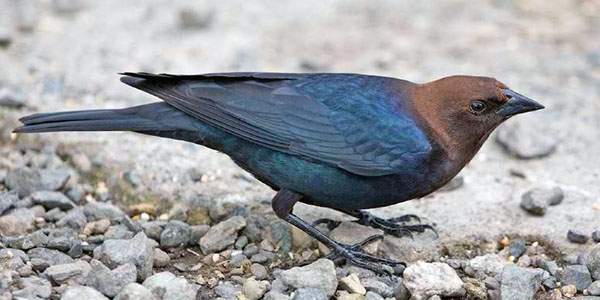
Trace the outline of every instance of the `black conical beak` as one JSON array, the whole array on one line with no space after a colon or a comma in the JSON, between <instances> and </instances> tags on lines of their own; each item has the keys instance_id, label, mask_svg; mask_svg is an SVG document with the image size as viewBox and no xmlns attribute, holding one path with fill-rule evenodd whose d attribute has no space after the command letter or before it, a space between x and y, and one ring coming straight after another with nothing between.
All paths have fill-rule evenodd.
<instances>
[{"instance_id":1,"label":"black conical beak","mask_svg":"<svg viewBox=\"0 0 600 300\"><path fill-rule=\"evenodd\" d=\"M497 113L505 118L508 118L515 115L527 112L538 110L544 108L544 106L537 102L531 99L513 91L509 88L505 88L504 91L505 94L509 100L508 102L499 108L496 112Z\"/></svg>"}]
</instances>

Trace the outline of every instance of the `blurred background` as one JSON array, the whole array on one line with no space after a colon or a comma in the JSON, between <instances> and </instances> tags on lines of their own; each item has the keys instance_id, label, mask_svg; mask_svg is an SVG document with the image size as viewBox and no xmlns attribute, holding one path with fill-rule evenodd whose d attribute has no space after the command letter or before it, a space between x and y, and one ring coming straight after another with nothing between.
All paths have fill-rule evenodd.
<instances>
[{"instance_id":1,"label":"blurred background","mask_svg":"<svg viewBox=\"0 0 600 300\"><path fill-rule=\"evenodd\" d=\"M174 205L184 209L231 203L269 212L268 200L274 193L234 165L226 156L196 145L126 133L68 133L16 136L9 133L26 113L79 109L128 107L157 100L120 83L118 72L140 71L176 74L239 71L312 72L351 72L391 76L421 83L454 74L494 76L515 90L546 105L545 110L508 120L492 137L455 182L455 189L377 211L381 216L415 213L437 224L442 241L477 236L493 239L502 234L542 235L565 248L580 247L567 241L567 230L576 229L591 233L600 217L600 0L445 1L353 0L328 1L234 0L224 1L0 0L0 111L2 138L0 153L0 169L5 173L24 166L44 168L66 168L78 174L74 177L93 186L95 196L107 190L109 200L123 208L138 203L151 203L159 208L155 215L168 214ZM521 194L536 187L560 188L566 196L561 205L549 208L545 216L533 216L520 208ZM310 220L322 216L343 218L329 210L298 206L298 213Z\"/></svg>"}]
</instances>

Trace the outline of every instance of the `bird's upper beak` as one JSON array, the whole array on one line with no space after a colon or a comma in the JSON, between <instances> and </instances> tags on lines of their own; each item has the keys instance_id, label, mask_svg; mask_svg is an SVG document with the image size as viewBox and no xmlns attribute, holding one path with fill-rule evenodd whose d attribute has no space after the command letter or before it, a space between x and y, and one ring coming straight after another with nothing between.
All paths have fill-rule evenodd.
<instances>
[{"instance_id":1,"label":"bird's upper beak","mask_svg":"<svg viewBox=\"0 0 600 300\"><path fill-rule=\"evenodd\" d=\"M504 92L507 97L509 101L500 107L496 112L497 113L505 118L508 118L517 114L538 110L545 107L539 103L508 88L504 88Z\"/></svg>"}]
</instances>

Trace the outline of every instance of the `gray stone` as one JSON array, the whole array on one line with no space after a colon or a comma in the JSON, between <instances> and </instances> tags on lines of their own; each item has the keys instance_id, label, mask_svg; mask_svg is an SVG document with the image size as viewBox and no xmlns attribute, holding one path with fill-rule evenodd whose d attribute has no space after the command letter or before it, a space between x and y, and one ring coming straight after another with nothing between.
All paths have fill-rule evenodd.
<instances>
[{"instance_id":1,"label":"gray stone","mask_svg":"<svg viewBox=\"0 0 600 300\"><path fill-rule=\"evenodd\" d=\"M74 243L67 253L70 257L74 258L78 258L82 256L83 254L83 245L82 247L81 243Z\"/></svg>"},{"instance_id":2,"label":"gray stone","mask_svg":"<svg viewBox=\"0 0 600 300\"><path fill-rule=\"evenodd\" d=\"M114 299L115 300L134 300L138 299L151 300L160 300L155 295L151 293L149 289L140 284L136 283L128 283Z\"/></svg>"},{"instance_id":3,"label":"gray stone","mask_svg":"<svg viewBox=\"0 0 600 300\"><path fill-rule=\"evenodd\" d=\"M368 291L365 295L364 300L385 300L382 296L378 294L371 291Z\"/></svg>"},{"instance_id":4,"label":"gray stone","mask_svg":"<svg viewBox=\"0 0 600 300\"><path fill-rule=\"evenodd\" d=\"M545 202L549 205L552 206L560 204L564 198L564 191L559 187L549 188L545 188L537 187L539 188L534 188L523 194L522 198L531 198L533 202Z\"/></svg>"},{"instance_id":5,"label":"gray stone","mask_svg":"<svg viewBox=\"0 0 600 300\"><path fill-rule=\"evenodd\" d=\"M242 290L244 294L248 300L257 300L261 299L268 289L270 284L266 281L257 281L255 278L251 277L245 281L243 285Z\"/></svg>"},{"instance_id":6,"label":"gray stone","mask_svg":"<svg viewBox=\"0 0 600 300\"><path fill-rule=\"evenodd\" d=\"M0 248L0 259L10 258L9 257L9 256L14 257L18 257L22 259L24 261L29 261L29 256L23 251L19 249L7 248Z\"/></svg>"},{"instance_id":7,"label":"gray stone","mask_svg":"<svg viewBox=\"0 0 600 300\"><path fill-rule=\"evenodd\" d=\"M110 298L115 297L127 284L136 282L137 273L136 268L133 264L129 263L119 266L112 270L107 267L97 260L93 260L90 262L91 268L87 277L86 285L94 288Z\"/></svg>"},{"instance_id":8,"label":"gray stone","mask_svg":"<svg viewBox=\"0 0 600 300\"><path fill-rule=\"evenodd\" d=\"M164 267L168 265L170 261L170 259L169 255L160 249L155 247L154 252L154 264L153 262L154 267Z\"/></svg>"},{"instance_id":9,"label":"gray stone","mask_svg":"<svg viewBox=\"0 0 600 300\"><path fill-rule=\"evenodd\" d=\"M205 255L211 253L223 250L229 246L233 245L237 237L237 232L246 226L246 222L244 218L240 216L234 216L211 227L209 231L200 240L200 248Z\"/></svg>"},{"instance_id":10,"label":"gray stone","mask_svg":"<svg viewBox=\"0 0 600 300\"><path fill-rule=\"evenodd\" d=\"M248 243L248 239L247 237L242 235L243 236L238 237L238 238L235 243L234 246L235 249L243 249Z\"/></svg>"},{"instance_id":11,"label":"gray stone","mask_svg":"<svg viewBox=\"0 0 600 300\"><path fill-rule=\"evenodd\" d=\"M98 291L90 287L82 286L74 286L67 289L62 295L60 299L63 300L83 300L81 299L90 300L110 300Z\"/></svg>"},{"instance_id":12,"label":"gray stone","mask_svg":"<svg viewBox=\"0 0 600 300\"><path fill-rule=\"evenodd\" d=\"M600 243L600 230L597 230L593 232L591 236L593 241L599 243Z\"/></svg>"},{"instance_id":13,"label":"gray stone","mask_svg":"<svg viewBox=\"0 0 600 300\"><path fill-rule=\"evenodd\" d=\"M268 277L268 273L266 267L262 266L264 265L254 263L253 265L252 263L250 270L252 274L256 279L261 280L265 279Z\"/></svg>"},{"instance_id":14,"label":"gray stone","mask_svg":"<svg viewBox=\"0 0 600 300\"><path fill-rule=\"evenodd\" d=\"M243 254L247 257L251 257L256 254L258 254L260 249L256 245L252 244L250 244L246 246L243 252Z\"/></svg>"},{"instance_id":15,"label":"gray stone","mask_svg":"<svg viewBox=\"0 0 600 300\"><path fill-rule=\"evenodd\" d=\"M55 223L59 227L67 227L78 230L84 227L87 221L87 219L83 212L83 209L80 207L76 207L67 212L62 218Z\"/></svg>"},{"instance_id":16,"label":"gray stone","mask_svg":"<svg viewBox=\"0 0 600 300\"><path fill-rule=\"evenodd\" d=\"M58 228L50 231L48 237L47 248L59 250L65 252L69 250L76 243L80 243L77 232L73 231L68 228Z\"/></svg>"},{"instance_id":17,"label":"gray stone","mask_svg":"<svg viewBox=\"0 0 600 300\"><path fill-rule=\"evenodd\" d=\"M159 241L165 222L159 221L150 221L152 222L147 222L141 223L142 228L145 234L151 239Z\"/></svg>"},{"instance_id":18,"label":"gray stone","mask_svg":"<svg viewBox=\"0 0 600 300\"><path fill-rule=\"evenodd\" d=\"M17 194L4 191L0 191L0 215L1 215L10 208L17 202L19 201L19 198Z\"/></svg>"},{"instance_id":19,"label":"gray stone","mask_svg":"<svg viewBox=\"0 0 600 300\"><path fill-rule=\"evenodd\" d=\"M543 269L549 272L550 275L555 276L558 270L558 266L556 262L554 261L543 261L540 266Z\"/></svg>"},{"instance_id":20,"label":"gray stone","mask_svg":"<svg viewBox=\"0 0 600 300\"><path fill-rule=\"evenodd\" d=\"M27 235L23 240L21 249L26 249L24 250L30 249L36 247L43 247L47 245L49 239L47 235L42 231L44 230L39 230Z\"/></svg>"},{"instance_id":21,"label":"gray stone","mask_svg":"<svg viewBox=\"0 0 600 300\"><path fill-rule=\"evenodd\" d=\"M150 276L152 272L153 259L154 251L148 239L143 232L142 231L129 240L107 240L100 246L94 249L94 258L100 261L110 268L113 269L123 264L130 263L134 264L137 269L137 280L143 280Z\"/></svg>"},{"instance_id":22,"label":"gray stone","mask_svg":"<svg viewBox=\"0 0 600 300\"><path fill-rule=\"evenodd\" d=\"M546 122L533 122L526 118L522 118L509 122L507 122L498 128L497 141L510 154L522 159L530 159L544 157L552 153L555 149L559 142L557 136L553 134L539 134L548 130L545 126Z\"/></svg>"},{"instance_id":23,"label":"gray stone","mask_svg":"<svg viewBox=\"0 0 600 300\"><path fill-rule=\"evenodd\" d=\"M66 183L70 176L69 172L64 170L39 170L19 169L8 172L5 181L6 185L12 190L16 192L22 198L28 196L33 192L46 190L55 191L61 189Z\"/></svg>"},{"instance_id":24,"label":"gray stone","mask_svg":"<svg viewBox=\"0 0 600 300\"><path fill-rule=\"evenodd\" d=\"M395 291L393 287L394 286L389 283L385 283L381 281L374 278L361 278L360 281L361 283L367 291L371 291L382 297L389 298L394 296Z\"/></svg>"},{"instance_id":25,"label":"gray stone","mask_svg":"<svg viewBox=\"0 0 600 300\"><path fill-rule=\"evenodd\" d=\"M516 239L511 240L509 247L509 255L513 256L516 258L518 258L526 252L527 248L526 244L524 239L520 238L516 238Z\"/></svg>"},{"instance_id":26,"label":"gray stone","mask_svg":"<svg viewBox=\"0 0 600 300\"><path fill-rule=\"evenodd\" d=\"M65 193L67 197L77 204L83 204L85 193L84 189L81 186L77 185L73 185L69 187L68 187Z\"/></svg>"},{"instance_id":27,"label":"gray stone","mask_svg":"<svg viewBox=\"0 0 600 300\"><path fill-rule=\"evenodd\" d=\"M122 210L112 204L100 202L90 202L84 206L84 213L89 221L94 221L107 218L114 222L117 222L123 218L125 214Z\"/></svg>"},{"instance_id":28,"label":"gray stone","mask_svg":"<svg viewBox=\"0 0 600 300\"><path fill-rule=\"evenodd\" d=\"M28 265L26 265L24 261L19 257L14 257L6 259L0 259L0 270L6 269L7 270L12 270L16 272L21 276L28 276L33 275L33 271L31 267Z\"/></svg>"},{"instance_id":29,"label":"gray stone","mask_svg":"<svg viewBox=\"0 0 600 300\"><path fill-rule=\"evenodd\" d=\"M586 266L582 265L570 265L559 271L557 275L558 280L564 285L574 285L580 293L587 288L592 282L591 274Z\"/></svg>"},{"instance_id":30,"label":"gray stone","mask_svg":"<svg viewBox=\"0 0 600 300\"><path fill-rule=\"evenodd\" d=\"M242 287L238 285L234 285L233 283L226 281L225 281L216 286L214 290L216 295L217 295L224 298L230 298L235 299L237 298L237 294L242 292Z\"/></svg>"},{"instance_id":31,"label":"gray stone","mask_svg":"<svg viewBox=\"0 0 600 300\"><path fill-rule=\"evenodd\" d=\"M292 232L290 224L282 220L275 220L270 225L270 239L276 247L276 248L279 253L286 254L290 252L292 244Z\"/></svg>"},{"instance_id":32,"label":"gray stone","mask_svg":"<svg viewBox=\"0 0 600 300\"><path fill-rule=\"evenodd\" d=\"M48 263L49 266L58 265L63 264L74 263L74 260L69 256L59 251L50 249L42 248L35 248L28 251L27 254L31 260L37 259Z\"/></svg>"},{"instance_id":33,"label":"gray stone","mask_svg":"<svg viewBox=\"0 0 600 300\"><path fill-rule=\"evenodd\" d=\"M145 280L144 279L143 286L147 288L156 296L164 300L192 300L196 299L197 287L188 283L184 278L177 277L173 274L169 272L163 272L152 275Z\"/></svg>"},{"instance_id":34,"label":"gray stone","mask_svg":"<svg viewBox=\"0 0 600 300\"><path fill-rule=\"evenodd\" d=\"M188 244L190 236L190 226L187 224L180 221L171 221L166 225L161 234L160 239L160 245L167 248L172 247L176 247L185 246Z\"/></svg>"},{"instance_id":35,"label":"gray stone","mask_svg":"<svg viewBox=\"0 0 600 300\"><path fill-rule=\"evenodd\" d=\"M494 277L500 274L505 265L508 263L506 259L504 259L497 254L485 254L487 255L478 256L469 260L465 264L463 268L466 274L473 277L480 279L484 279L487 277Z\"/></svg>"},{"instance_id":36,"label":"gray stone","mask_svg":"<svg viewBox=\"0 0 600 300\"><path fill-rule=\"evenodd\" d=\"M89 264L83 260L79 260L74 263L55 265L50 266L43 272L42 277L46 278L50 280L57 285L60 285L65 283L73 285L74 284L81 285L85 284L86 279L91 268Z\"/></svg>"},{"instance_id":37,"label":"gray stone","mask_svg":"<svg viewBox=\"0 0 600 300\"><path fill-rule=\"evenodd\" d=\"M67 214L64 212L59 208L55 208L50 210L45 213L44 218L47 222L55 222L59 220L65 216ZM84 218L85 220L85 215Z\"/></svg>"},{"instance_id":38,"label":"gray stone","mask_svg":"<svg viewBox=\"0 0 600 300\"><path fill-rule=\"evenodd\" d=\"M188 208L187 206L180 203L177 203L170 209L168 215L168 219L172 221L180 221L185 222L187 218L187 214Z\"/></svg>"},{"instance_id":39,"label":"gray stone","mask_svg":"<svg viewBox=\"0 0 600 300\"><path fill-rule=\"evenodd\" d=\"M306 266L292 268L288 270L283 271L280 273L281 279L284 285L297 289L304 288L315 288L321 290L325 296L330 297L334 294L338 284L338 281L336 275L335 267L332 261L325 259L320 259Z\"/></svg>"},{"instance_id":40,"label":"gray stone","mask_svg":"<svg viewBox=\"0 0 600 300\"><path fill-rule=\"evenodd\" d=\"M214 22L215 16L215 11L211 9L203 10L199 10L192 8L187 7L178 11L179 26L184 29L205 29L210 26Z\"/></svg>"},{"instance_id":41,"label":"gray stone","mask_svg":"<svg viewBox=\"0 0 600 300\"><path fill-rule=\"evenodd\" d=\"M113 225L115 226L110 226L106 232L104 234L104 240L115 239L129 239L133 238L134 234L133 232L128 229L125 225Z\"/></svg>"},{"instance_id":42,"label":"gray stone","mask_svg":"<svg viewBox=\"0 0 600 300\"><path fill-rule=\"evenodd\" d=\"M75 203L74 203L62 193L54 191L38 191L31 194L31 198L35 204L39 204L43 206L47 209L52 209L57 207L61 209L66 211L71 209L75 207Z\"/></svg>"},{"instance_id":43,"label":"gray stone","mask_svg":"<svg viewBox=\"0 0 600 300\"><path fill-rule=\"evenodd\" d=\"M322 289L311 287L305 287L303 288L299 288L299 289L295 291L294 295L291 300L326 300L330 298L331 297L326 296Z\"/></svg>"},{"instance_id":44,"label":"gray stone","mask_svg":"<svg viewBox=\"0 0 600 300\"><path fill-rule=\"evenodd\" d=\"M133 186L136 187L142 183L142 179L140 175L137 171L133 170L124 173L124 179Z\"/></svg>"},{"instance_id":45,"label":"gray stone","mask_svg":"<svg viewBox=\"0 0 600 300\"><path fill-rule=\"evenodd\" d=\"M538 215L541 216L546 214L547 208L549 204L547 199L541 197L537 197L537 194L532 193L532 191L528 191L522 195L520 206L525 210L534 215Z\"/></svg>"},{"instance_id":46,"label":"gray stone","mask_svg":"<svg viewBox=\"0 0 600 300\"><path fill-rule=\"evenodd\" d=\"M131 220L131 219L129 216L125 215L121 221L121 224L125 225L129 231L133 232L134 234L139 232L142 231L142 227L139 222Z\"/></svg>"},{"instance_id":47,"label":"gray stone","mask_svg":"<svg viewBox=\"0 0 600 300\"><path fill-rule=\"evenodd\" d=\"M265 295L263 298L263 300L291 300L291 298L287 295L279 291L276 291L272 290L265 294Z\"/></svg>"},{"instance_id":48,"label":"gray stone","mask_svg":"<svg viewBox=\"0 0 600 300\"><path fill-rule=\"evenodd\" d=\"M35 219L36 217L35 213L32 209L24 208L17 208L12 210L7 214L0 217L0 236L16 236L23 235L34 228Z\"/></svg>"},{"instance_id":49,"label":"gray stone","mask_svg":"<svg viewBox=\"0 0 600 300\"><path fill-rule=\"evenodd\" d=\"M458 276L455 270L445 263L427 263L420 261L407 267L403 274L404 278L404 284L411 293L414 300L422 299L426 299L434 295L438 295L446 297L459 297L465 294L462 281Z\"/></svg>"},{"instance_id":50,"label":"gray stone","mask_svg":"<svg viewBox=\"0 0 600 300\"><path fill-rule=\"evenodd\" d=\"M572 242L580 244L585 244L589 240L589 236L578 230L570 229L567 234L567 238Z\"/></svg>"},{"instance_id":51,"label":"gray stone","mask_svg":"<svg viewBox=\"0 0 600 300\"><path fill-rule=\"evenodd\" d=\"M50 297L51 293L51 283L47 280L42 278L36 277L27 277L20 280L17 285L20 289L13 292L13 296L16 298L35 299L37 297L46 299Z\"/></svg>"},{"instance_id":52,"label":"gray stone","mask_svg":"<svg viewBox=\"0 0 600 300\"><path fill-rule=\"evenodd\" d=\"M599 280L592 282L587 288L589 294L595 296L599 296L600 294L600 280Z\"/></svg>"},{"instance_id":53,"label":"gray stone","mask_svg":"<svg viewBox=\"0 0 600 300\"><path fill-rule=\"evenodd\" d=\"M231 257L230 262L229 262L232 267L238 268L245 264L249 264L251 263L250 260L248 260L246 256L242 254L238 254Z\"/></svg>"},{"instance_id":54,"label":"gray stone","mask_svg":"<svg viewBox=\"0 0 600 300\"><path fill-rule=\"evenodd\" d=\"M264 263L268 261L269 260L267 256L266 254L265 256L265 252L260 252L254 255L250 258L251 262L260 263Z\"/></svg>"},{"instance_id":55,"label":"gray stone","mask_svg":"<svg viewBox=\"0 0 600 300\"><path fill-rule=\"evenodd\" d=\"M540 269L528 269L519 267L513 264L509 264L504 267L501 276L501 300L531 300L541 286L544 271Z\"/></svg>"},{"instance_id":56,"label":"gray stone","mask_svg":"<svg viewBox=\"0 0 600 300\"><path fill-rule=\"evenodd\" d=\"M591 275L594 280L600 280L600 244L598 244L594 246L594 247L590 252L586 265L590 271Z\"/></svg>"}]
</instances>

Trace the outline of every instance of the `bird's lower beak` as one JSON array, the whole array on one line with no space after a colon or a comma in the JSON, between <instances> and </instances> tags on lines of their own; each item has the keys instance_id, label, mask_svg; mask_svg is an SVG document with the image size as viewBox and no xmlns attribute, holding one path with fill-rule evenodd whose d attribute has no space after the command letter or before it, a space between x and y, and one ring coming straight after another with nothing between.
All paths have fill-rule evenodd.
<instances>
[{"instance_id":1,"label":"bird's lower beak","mask_svg":"<svg viewBox=\"0 0 600 300\"><path fill-rule=\"evenodd\" d=\"M508 118L517 114L538 110L544 108L544 106L537 102L531 99L513 91L509 88L505 88L504 91L506 96L508 97L509 101L498 109L496 113L504 117L504 118Z\"/></svg>"}]
</instances>

